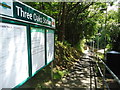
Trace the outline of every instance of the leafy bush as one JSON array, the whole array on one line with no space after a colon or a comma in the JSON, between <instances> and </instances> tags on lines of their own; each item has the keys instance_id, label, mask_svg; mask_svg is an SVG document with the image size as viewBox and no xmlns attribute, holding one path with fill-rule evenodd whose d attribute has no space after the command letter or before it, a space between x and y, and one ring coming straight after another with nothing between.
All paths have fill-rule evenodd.
<instances>
[{"instance_id":1,"label":"leafy bush","mask_svg":"<svg viewBox=\"0 0 120 90\"><path fill-rule=\"evenodd\" d=\"M71 67L74 63L74 61L76 61L80 59L81 52L80 51L75 49L76 48L71 47L71 45L65 41L64 42L56 41L55 46L55 59L57 60L54 61L56 65L57 65L61 68L59 69L70 69Z\"/></svg>"}]
</instances>

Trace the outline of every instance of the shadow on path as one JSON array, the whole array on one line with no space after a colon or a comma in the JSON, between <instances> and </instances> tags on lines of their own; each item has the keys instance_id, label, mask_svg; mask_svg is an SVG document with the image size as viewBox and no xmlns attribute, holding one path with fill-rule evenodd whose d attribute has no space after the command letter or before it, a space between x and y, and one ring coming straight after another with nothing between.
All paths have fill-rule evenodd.
<instances>
[{"instance_id":1,"label":"shadow on path","mask_svg":"<svg viewBox=\"0 0 120 90\"><path fill-rule=\"evenodd\" d=\"M62 88L60 87L65 88L90 88L90 57L86 55L84 55L82 59L79 61L75 62L75 65L71 68L70 73L64 76L60 81L55 84L55 87ZM92 79L92 82L94 82L92 77L91 81ZM93 86L91 87L94 87L94 83Z\"/></svg>"}]
</instances>

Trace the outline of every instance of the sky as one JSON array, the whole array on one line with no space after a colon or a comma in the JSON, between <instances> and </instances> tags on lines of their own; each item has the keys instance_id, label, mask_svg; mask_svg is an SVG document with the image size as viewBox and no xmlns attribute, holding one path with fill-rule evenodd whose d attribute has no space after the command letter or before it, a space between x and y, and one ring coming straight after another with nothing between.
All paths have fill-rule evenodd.
<instances>
[{"instance_id":1,"label":"sky","mask_svg":"<svg viewBox=\"0 0 120 90\"><path fill-rule=\"evenodd\" d=\"M108 11L113 10L117 11L118 9L118 4L119 0L116 2L115 2L113 6L108 6L107 12Z\"/></svg>"}]
</instances>

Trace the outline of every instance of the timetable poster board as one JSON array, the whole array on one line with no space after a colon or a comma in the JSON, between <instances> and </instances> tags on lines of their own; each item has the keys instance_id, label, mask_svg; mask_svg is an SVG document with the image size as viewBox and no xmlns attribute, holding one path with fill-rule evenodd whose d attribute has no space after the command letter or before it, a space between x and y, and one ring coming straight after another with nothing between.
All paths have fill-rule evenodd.
<instances>
[{"instance_id":1,"label":"timetable poster board","mask_svg":"<svg viewBox=\"0 0 120 90\"><path fill-rule=\"evenodd\" d=\"M47 64L51 62L54 58L54 31L52 30L46 30L47 42Z\"/></svg>"},{"instance_id":2,"label":"timetable poster board","mask_svg":"<svg viewBox=\"0 0 120 90\"><path fill-rule=\"evenodd\" d=\"M26 26L10 24L4 23L0 23L0 89L5 88L13 88L17 85L21 83L29 77L28 70L28 58L27 43L27 39Z\"/></svg>"},{"instance_id":3,"label":"timetable poster board","mask_svg":"<svg viewBox=\"0 0 120 90\"><path fill-rule=\"evenodd\" d=\"M44 37L45 33L44 29L38 28L36 28L32 27L31 30L31 46L32 60L32 74L33 76L36 72L37 71L45 65L45 35Z\"/></svg>"}]
</instances>

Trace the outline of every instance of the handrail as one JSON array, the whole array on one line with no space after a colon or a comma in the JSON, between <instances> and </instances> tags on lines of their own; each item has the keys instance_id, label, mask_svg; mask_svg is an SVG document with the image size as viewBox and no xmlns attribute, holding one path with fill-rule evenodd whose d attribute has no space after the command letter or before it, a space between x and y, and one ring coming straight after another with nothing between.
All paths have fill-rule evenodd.
<instances>
[{"instance_id":1,"label":"handrail","mask_svg":"<svg viewBox=\"0 0 120 90\"><path fill-rule=\"evenodd\" d=\"M106 83L105 77L101 69L101 67L99 66L99 62L101 62L102 65L104 65L104 66L108 71L114 79L115 81L117 81L118 84L120 85L120 79L111 71L111 69L104 63L104 61L101 59L97 57L98 58L97 61L95 60L96 63L96 66L97 66L98 70L103 80L107 90L110 90L110 88L107 82ZM93 57L92 57L93 58ZM98 61L98 62L97 62ZM104 86L104 85L103 85Z\"/></svg>"},{"instance_id":2,"label":"handrail","mask_svg":"<svg viewBox=\"0 0 120 90\"><path fill-rule=\"evenodd\" d=\"M119 79L109 68L103 61L104 60L99 59L107 69L111 74L113 77L118 83L120 86L120 80Z\"/></svg>"},{"instance_id":3,"label":"handrail","mask_svg":"<svg viewBox=\"0 0 120 90\"><path fill-rule=\"evenodd\" d=\"M108 90L110 90L109 86L108 85L105 80L105 78L97 62L96 63L97 67L103 79Z\"/></svg>"}]
</instances>

